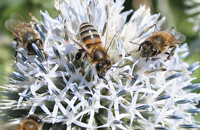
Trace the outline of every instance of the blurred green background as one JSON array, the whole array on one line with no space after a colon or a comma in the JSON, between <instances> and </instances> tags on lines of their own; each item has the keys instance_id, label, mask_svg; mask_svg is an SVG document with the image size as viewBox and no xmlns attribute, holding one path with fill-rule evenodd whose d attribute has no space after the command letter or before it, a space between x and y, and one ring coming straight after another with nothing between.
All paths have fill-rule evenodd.
<instances>
[{"instance_id":1,"label":"blurred green background","mask_svg":"<svg viewBox=\"0 0 200 130\"><path fill-rule=\"evenodd\" d=\"M8 74L11 73L13 61L11 54L14 54L15 50L12 48L10 44L13 40L13 36L5 29L4 22L8 19L9 19L11 14L13 13L17 13L23 16L28 23L31 19L28 13L31 12L34 16L40 20L41 20L40 11L40 10L43 11L47 10L52 17L56 16L57 12L54 7L54 1L52 0L0 0L0 40L0 85L2 85L8 82ZM151 8L151 10L152 14L157 13L161 13L161 16L166 16L168 21L170 25L175 26L175 29L180 32L186 35L187 39L187 41L185 41L189 44L190 50L190 55L186 58L183 60L190 64L196 61L199 61L200 59L199 55L200 51L199 52L200 44L200 38L198 34L198 32L193 31L192 27L193 29L194 24L190 22L188 22L188 18L194 15L188 15L184 12L188 9L193 8L193 6L188 6L184 4L185 0L126 0L124 6L127 7L123 10L128 10L133 9L135 10L139 8L140 4L145 4L146 6ZM200 69L198 69L193 76L196 77L200 77L200 73ZM192 82L200 82L200 78L199 79L198 79Z\"/></svg>"}]
</instances>

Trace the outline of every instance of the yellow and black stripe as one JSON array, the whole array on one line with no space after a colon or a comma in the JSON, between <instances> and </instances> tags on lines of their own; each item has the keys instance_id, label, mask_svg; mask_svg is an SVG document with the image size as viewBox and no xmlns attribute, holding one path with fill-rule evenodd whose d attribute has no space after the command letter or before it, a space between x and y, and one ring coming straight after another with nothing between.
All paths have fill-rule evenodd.
<instances>
[{"instance_id":1,"label":"yellow and black stripe","mask_svg":"<svg viewBox=\"0 0 200 130\"><path fill-rule=\"evenodd\" d=\"M96 28L92 25L88 23L83 23L80 25L79 32L81 39L82 43L86 45L88 47L93 44L101 44L101 41L100 36Z\"/></svg>"}]
</instances>

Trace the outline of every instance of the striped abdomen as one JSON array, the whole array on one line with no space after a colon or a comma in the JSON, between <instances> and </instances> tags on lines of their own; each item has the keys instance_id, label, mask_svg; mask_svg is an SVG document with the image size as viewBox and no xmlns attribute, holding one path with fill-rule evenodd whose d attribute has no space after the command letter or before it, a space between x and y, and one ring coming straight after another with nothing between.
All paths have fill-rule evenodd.
<instances>
[{"instance_id":1,"label":"striped abdomen","mask_svg":"<svg viewBox=\"0 0 200 130\"><path fill-rule=\"evenodd\" d=\"M82 43L84 43L87 47L93 44L101 44L101 40L97 30L94 26L88 23L82 23L80 26L79 30L80 36Z\"/></svg>"}]
</instances>

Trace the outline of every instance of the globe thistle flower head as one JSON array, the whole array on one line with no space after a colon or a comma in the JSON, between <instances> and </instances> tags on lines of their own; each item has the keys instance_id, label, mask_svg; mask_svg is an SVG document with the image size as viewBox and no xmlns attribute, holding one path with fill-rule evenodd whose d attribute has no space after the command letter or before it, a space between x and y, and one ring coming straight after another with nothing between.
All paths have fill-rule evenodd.
<instances>
[{"instance_id":1,"label":"globe thistle flower head","mask_svg":"<svg viewBox=\"0 0 200 130\"><path fill-rule=\"evenodd\" d=\"M37 55L27 55L26 49L22 48L19 49L18 62L15 62L15 69L10 79L12 84L8 85L2 93L4 96L1 102L2 119L8 120L8 125L19 123L21 118L25 115L38 115L44 123L43 129L97 129L101 128L106 129L165 129L200 128L194 119L194 114L199 113L199 109L195 106L198 104L200 95L196 93L190 93L200 88L198 84L191 84L194 79L190 77L195 70L199 68L199 62L189 65L181 60L188 55L187 43L176 47L173 54L168 60L168 55L162 53L152 57L145 58L141 57L142 50L138 51L140 46L146 39L154 34L156 29L162 28L162 24L158 23L166 20L163 18L159 19L160 14L151 15L150 10L144 6L140 6L140 8L133 13L129 21L125 22L127 17L133 10L122 12L124 0L111 1L103 0L99 1L95 0L90 1L88 0L82 1L78 0L70 1L62 1L55 1L55 6L59 15L55 18L50 17L47 11L41 13L44 22L35 22L39 25L37 30L44 42L44 52L38 49L37 45L31 44ZM82 43L79 29L81 24L86 23L90 26L94 26L100 37L102 46L104 47L109 56L109 60L112 64L105 74L103 78L99 77L95 64L89 61L90 56L89 47L85 47L86 43ZM83 56L82 60L76 60L76 54L81 53L79 49L83 49L87 55ZM170 53L173 48L169 48L166 52ZM94 41L94 34L89 38ZM7 105L13 107L8 109Z\"/></svg>"}]
</instances>

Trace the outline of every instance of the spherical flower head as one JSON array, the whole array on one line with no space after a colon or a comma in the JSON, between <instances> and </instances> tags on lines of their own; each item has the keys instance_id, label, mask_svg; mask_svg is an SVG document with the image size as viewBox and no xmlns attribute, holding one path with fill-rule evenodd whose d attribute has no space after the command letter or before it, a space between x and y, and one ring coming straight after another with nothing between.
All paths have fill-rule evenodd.
<instances>
[{"instance_id":1,"label":"spherical flower head","mask_svg":"<svg viewBox=\"0 0 200 130\"><path fill-rule=\"evenodd\" d=\"M65 2L55 1L55 7L58 12L57 18L52 18L47 11L41 13L44 22L39 22L35 21L39 27L38 31L44 43L44 53L34 45L32 45L37 55L27 55L25 48L19 48L18 61L14 63L15 69L11 78L11 84L1 93L5 95L1 103L2 118L7 120L9 124L19 123L21 118L25 115L31 115L35 114L40 117L44 124L43 129L84 129L96 129L100 128L107 129L165 129L198 128L194 119L194 114L200 112L196 106L199 102L200 94L190 93L200 87L200 84L191 84L194 79L190 77L199 66L199 62L189 65L181 60L188 55L188 50L186 42L180 47L177 45L172 56L164 53L142 58L141 53L143 48L139 50L141 44L158 30L162 30L163 24L157 24L166 21L164 17L159 20L160 14L150 15L150 9L142 6L132 14L130 20L126 22L127 16L131 14L133 10L127 11L122 13L124 0L109 1L105 0L97 1L99 0L76 0L70 1L66 0ZM109 59L112 65L107 71L103 77L98 77L96 66L87 59L90 57L89 48L81 39L79 30L81 23L90 23L97 31L101 40L101 44L109 55ZM83 59L77 60L76 55L80 50L84 51ZM170 48L165 51L169 53L174 49ZM94 40L93 34L89 39Z\"/></svg>"}]
</instances>

